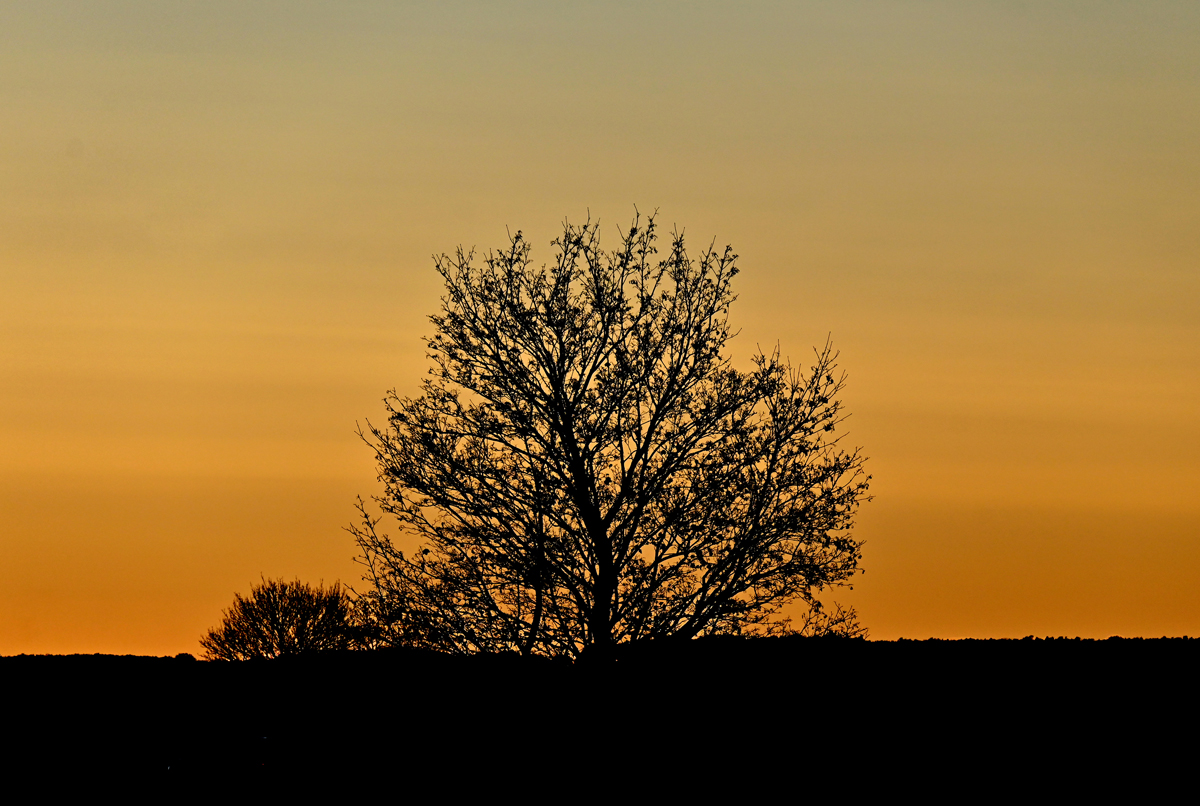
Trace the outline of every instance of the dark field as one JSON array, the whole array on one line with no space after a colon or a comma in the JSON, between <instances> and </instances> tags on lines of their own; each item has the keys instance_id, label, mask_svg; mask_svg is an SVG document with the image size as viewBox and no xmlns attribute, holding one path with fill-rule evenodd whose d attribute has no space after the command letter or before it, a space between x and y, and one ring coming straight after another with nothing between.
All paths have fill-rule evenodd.
<instances>
[{"instance_id":1,"label":"dark field","mask_svg":"<svg viewBox=\"0 0 1200 806\"><path fill-rule=\"evenodd\" d=\"M874 774L935 775L966 766L995 773L1067 767L1095 777L1153 756L1168 766L1194 758L1200 640L1191 639L873 641L795 638L762 639L713 638L627 650L613 663L580 663L511 656L452 657L419 650L389 650L238 663L130 656L21 656L0 658L5 697L6 769L53 771L60 776L122 774L202 780L234 776L295 782L325 776L374 781L418 778L429 785L481 787L505 779L513 786L607 786L622 775L689 770L690 776L780 773L833 763L849 787Z\"/></svg>"}]
</instances>

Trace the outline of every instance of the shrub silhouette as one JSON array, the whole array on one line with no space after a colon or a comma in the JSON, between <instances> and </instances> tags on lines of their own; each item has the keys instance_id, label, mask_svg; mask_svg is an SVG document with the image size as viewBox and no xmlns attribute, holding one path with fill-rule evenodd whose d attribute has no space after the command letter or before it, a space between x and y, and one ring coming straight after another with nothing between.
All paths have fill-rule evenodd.
<instances>
[{"instance_id":1,"label":"shrub silhouette","mask_svg":"<svg viewBox=\"0 0 1200 806\"><path fill-rule=\"evenodd\" d=\"M328 588L295 581L265 580L253 587L248 598L236 593L233 605L224 613L221 627L211 629L200 641L207 660L247 660L349 648L352 643L349 624L352 608L349 597L337 582Z\"/></svg>"}]
</instances>

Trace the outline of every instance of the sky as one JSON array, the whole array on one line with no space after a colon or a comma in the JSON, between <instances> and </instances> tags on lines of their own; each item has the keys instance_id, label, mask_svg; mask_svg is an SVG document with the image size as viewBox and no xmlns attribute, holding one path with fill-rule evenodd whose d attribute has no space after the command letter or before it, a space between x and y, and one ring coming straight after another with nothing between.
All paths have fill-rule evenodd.
<instances>
[{"instance_id":1,"label":"sky","mask_svg":"<svg viewBox=\"0 0 1200 806\"><path fill-rule=\"evenodd\" d=\"M855 586L823 598L855 606L872 638L1200 635L1200 35L1200 6L1190 2L513 2L130 2L0 2L0 653L191 653L234 596L266 576L363 585L350 534L355 498L379 493L372 452L356 435L357 425L384 420L384 393L416 394L441 290L431 257L462 245L486 251L520 228L544 260L563 221L599 220L609 245L639 210L684 230L693 248L730 243L740 256L729 353L739 365L774 345L800 363L830 337L846 373L847 443L862 447L874 483L855 530L866 546Z\"/></svg>"}]
</instances>

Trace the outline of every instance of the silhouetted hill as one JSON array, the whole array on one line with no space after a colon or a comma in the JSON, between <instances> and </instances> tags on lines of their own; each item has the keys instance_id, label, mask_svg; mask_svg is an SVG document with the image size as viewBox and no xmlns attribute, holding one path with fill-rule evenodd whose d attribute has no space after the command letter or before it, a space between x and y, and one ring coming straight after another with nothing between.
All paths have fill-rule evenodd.
<instances>
[{"instance_id":1,"label":"silhouetted hill","mask_svg":"<svg viewBox=\"0 0 1200 806\"><path fill-rule=\"evenodd\" d=\"M616 770L639 764L709 773L731 767L785 769L816 752L841 752L899 767L918 757L935 767L1019 756L1028 764L1061 763L1068 751L1084 750L1094 768L1136 736L1139 748L1156 747L1164 759L1181 746L1164 739L1171 724L1194 723L1197 707L1194 681L1200 642L1193 639L878 641L795 638L711 638L623 647L615 661L578 663L503 655L458 657L410 648L238 663L130 656L21 656L0 658L0 681L8 694L7 733L18 742L4 757L9 770L52 769L63 775L124 772L198 780L227 776L272 777L420 775L422 781L480 782L496 775L568 783L598 765Z\"/></svg>"}]
</instances>

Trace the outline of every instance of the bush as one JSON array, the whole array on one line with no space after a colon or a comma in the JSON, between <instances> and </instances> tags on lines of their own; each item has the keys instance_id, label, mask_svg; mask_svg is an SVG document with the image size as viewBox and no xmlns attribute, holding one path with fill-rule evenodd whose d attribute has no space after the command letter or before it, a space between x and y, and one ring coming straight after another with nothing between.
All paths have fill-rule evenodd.
<instances>
[{"instance_id":1,"label":"bush","mask_svg":"<svg viewBox=\"0 0 1200 806\"><path fill-rule=\"evenodd\" d=\"M236 593L233 604L224 614L220 627L212 629L200 641L207 660L245 660L350 648L352 643L350 625L352 604L345 590L337 583L328 588L306 584L299 581L265 580L253 587L248 598Z\"/></svg>"}]
</instances>

